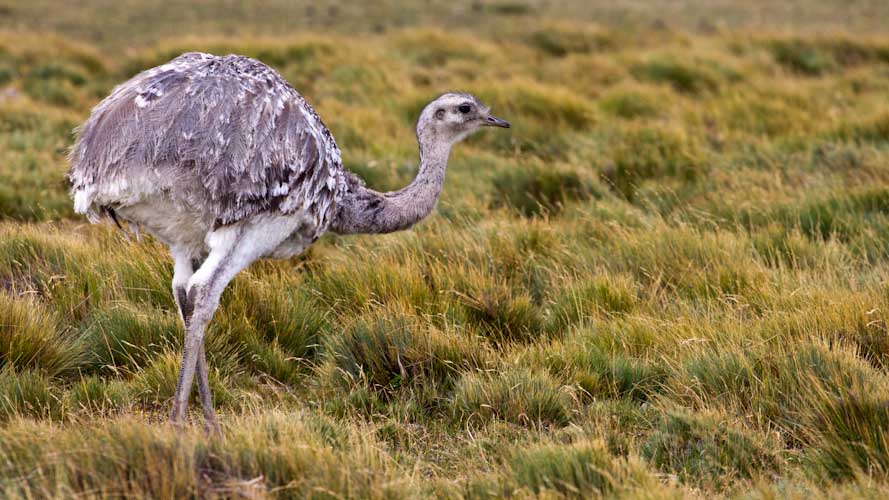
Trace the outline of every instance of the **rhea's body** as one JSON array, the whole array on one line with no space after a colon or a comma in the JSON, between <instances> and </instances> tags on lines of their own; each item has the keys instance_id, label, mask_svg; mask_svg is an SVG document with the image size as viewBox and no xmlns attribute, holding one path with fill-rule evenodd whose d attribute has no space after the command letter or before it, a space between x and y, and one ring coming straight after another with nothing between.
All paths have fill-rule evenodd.
<instances>
[{"instance_id":1,"label":"rhea's body","mask_svg":"<svg viewBox=\"0 0 889 500\"><path fill-rule=\"evenodd\" d=\"M205 238L214 228L240 224L254 216L286 218L296 233L281 244L287 248L273 252L277 257L295 254L327 230L346 187L340 152L333 138L309 104L274 70L255 60L239 56L216 57L207 54L187 53L164 65L148 70L115 89L95 110L80 131L78 141L71 153L71 177L76 210L94 219L104 213L138 225L167 244L196 258L207 253Z\"/></svg>"}]
</instances>

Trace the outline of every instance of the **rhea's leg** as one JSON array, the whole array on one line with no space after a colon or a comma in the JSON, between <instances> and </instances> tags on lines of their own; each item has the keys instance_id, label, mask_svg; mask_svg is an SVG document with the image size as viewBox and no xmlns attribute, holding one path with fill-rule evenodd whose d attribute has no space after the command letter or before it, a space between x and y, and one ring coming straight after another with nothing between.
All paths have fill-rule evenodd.
<instances>
[{"instance_id":1,"label":"rhea's leg","mask_svg":"<svg viewBox=\"0 0 889 500\"><path fill-rule=\"evenodd\" d=\"M234 270L229 261L237 240L233 239L229 244L213 249L207 259L188 281L184 312L190 312L186 324L181 366L170 416L172 421L183 421L186 415L189 396L197 367L206 327L216 310L222 291L228 283L240 269Z\"/></svg>"},{"instance_id":2,"label":"rhea's leg","mask_svg":"<svg viewBox=\"0 0 889 500\"><path fill-rule=\"evenodd\" d=\"M182 363L171 413L171 421L184 421L188 400L201 352L205 330L217 309L223 290L238 273L259 258L271 252L297 228L299 222L293 218L279 217L257 218L250 222L233 226L226 226L207 235L207 244L211 250L205 261L188 281L185 303L191 305L191 313L187 324Z\"/></svg>"},{"instance_id":3,"label":"rhea's leg","mask_svg":"<svg viewBox=\"0 0 889 500\"><path fill-rule=\"evenodd\" d=\"M173 295L177 305L184 330L187 336L189 322L193 306L187 298L188 286L188 281L194 273L194 264L189 253L185 250L172 247L171 251L174 261L174 271L172 283ZM177 415L183 413L178 407L174 398L173 406L170 415L171 419L175 420ZM182 380L181 375L177 383L176 394L180 392ZM183 361L187 356L187 352L183 351Z\"/></svg>"},{"instance_id":4,"label":"rhea's leg","mask_svg":"<svg viewBox=\"0 0 889 500\"><path fill-rule=\"evenodd\" d=\"M172 287L173 295L183 324L187 329L187 325L191 312L191 306L187 301L187 292L188 282L194 273L194 269L198 267L187 250L176 248L171 248L171 254L174 260L174 272L172 282Z\"/></svg>"},{"instance_id":5,"label":"rhea's leg","mask_svg":"<svg viewBox=\"0 0 889 500\"><path fill-rule=\"evenodd\" d=\"M190 258L190 254L186 251L174 249L172 253L174 260L173 292L184 328L187 333L194 304L187 299L188 282L196 267L200 267L200 262ZM199 351L196 368L198 389L208 430L219 434L218 420L213 405L212 396L209 385L208 368L206 360L205 349L202 342ZM170 418L184 412L174 403ZM177 393L180 389L181 377L177 384Z\"/></svg>"},{"instance_id":6,"label":"rhea's leg","mask_svg":"<svg viewBox=\"0 0 889 500\"><path fill-rule=\"evenodd\" d=\"M208 368L204 344L202 342L199 348L196 370L198 390L203 410L206 425L208 432L219 434L220 429L217 417L214 408L212 395L209 383Z\"/></svg>"}]
</instances>

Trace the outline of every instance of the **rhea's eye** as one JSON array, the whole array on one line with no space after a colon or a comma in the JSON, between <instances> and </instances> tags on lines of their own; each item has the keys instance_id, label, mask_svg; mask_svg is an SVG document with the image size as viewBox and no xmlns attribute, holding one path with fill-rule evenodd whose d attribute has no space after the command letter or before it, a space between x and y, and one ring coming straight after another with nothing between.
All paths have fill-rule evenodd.
<instances>
[{"instance_id":1,"label":"rhea's eye","mask_svg":"<svg viewBox=\"0 0 889 500\"><path fill-rule=\"evenodd\" d=\"M471 106L468 104L462 104L457 108L460 113L465 114L469 113L471 110Z\"/></svg>"}]
</instances>

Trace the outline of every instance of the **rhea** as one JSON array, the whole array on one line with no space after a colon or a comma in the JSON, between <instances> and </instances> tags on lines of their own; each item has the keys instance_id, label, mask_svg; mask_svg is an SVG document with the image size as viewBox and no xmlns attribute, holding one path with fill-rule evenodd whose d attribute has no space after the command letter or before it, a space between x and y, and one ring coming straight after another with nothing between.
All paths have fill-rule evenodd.
<instances>
[{"instance_id":1,"label":"rhea","mask_svg":"<svg viewBox=\"0 0 889 500\"><path fill-rule=\"evenodd\" d=\"M74 209L92 222L107 220L145 230L169 247L174 262L172 290L185 330L181 367L169 417L173 422L184 422L195 376L206 423L219 431L208 381L204 336L226 286L242 270L261 258L288 258L302 252L328 230L338 234L385 233L407 229L431 213L439 199L451 146L484 126L509 128L509 123L494 116L478 99L466 93L445 93L423 108L416 127L420 156L419 173L409 185L395 192L375 192L342 166L340 151L329 130L302 96L271 67L249 57L186 53L163 65L142 72L116 88L94 108L80 128L69 158Z\"/></svg>"}]
</instances>

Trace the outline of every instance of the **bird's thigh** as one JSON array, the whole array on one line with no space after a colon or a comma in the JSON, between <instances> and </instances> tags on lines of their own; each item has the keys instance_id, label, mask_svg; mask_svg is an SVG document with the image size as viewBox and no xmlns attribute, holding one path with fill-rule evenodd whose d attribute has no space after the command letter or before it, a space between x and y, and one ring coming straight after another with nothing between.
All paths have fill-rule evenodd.
<instances>
[{"instance_id":1,"label":"bird's thigh","mask_svg":"<svg viewBox=\"0 0 889 500\"><path fill-rule=\"evenodd\" d=\"M274 252L299 226L299 222L287 217L260 217L237 224L223 227L208 234L206 242L210 254L188 280L189 300L194 300L194 315L199 314L198 307L214 310L223 291L228 284L236 275L255 261Z\"/></svg>"}]
</instances>

